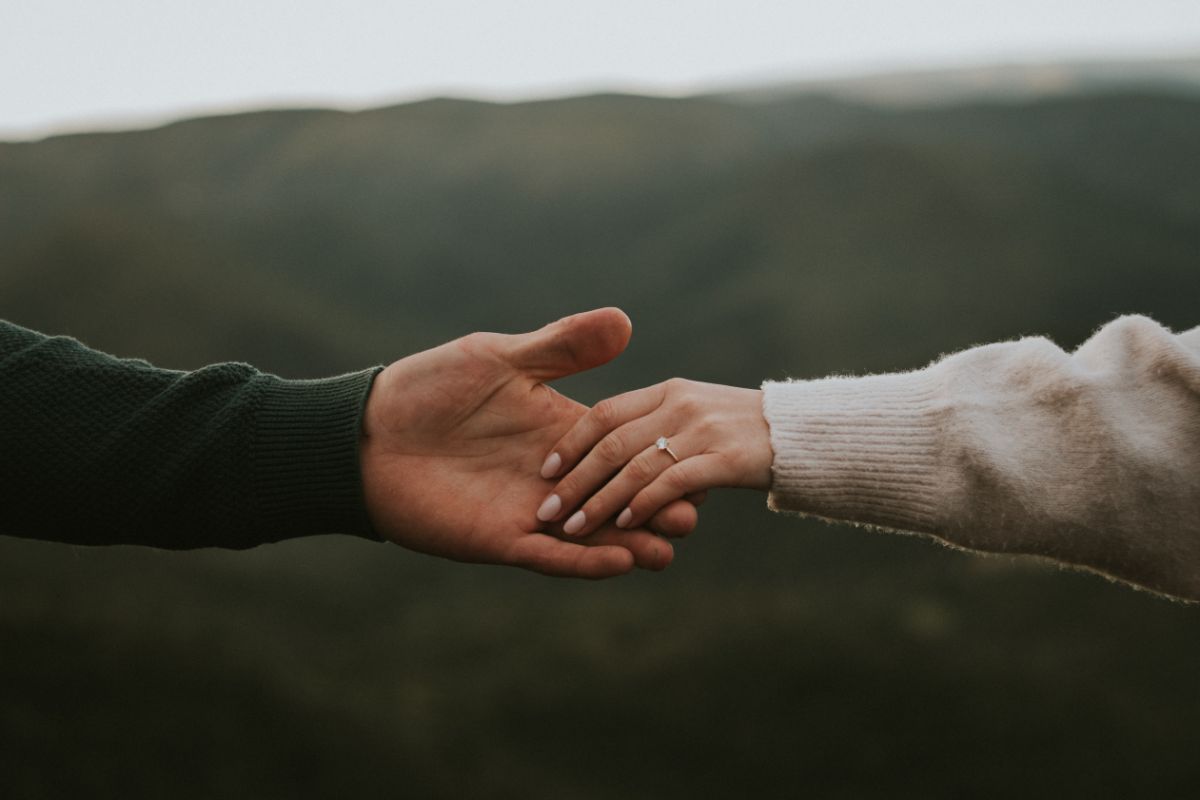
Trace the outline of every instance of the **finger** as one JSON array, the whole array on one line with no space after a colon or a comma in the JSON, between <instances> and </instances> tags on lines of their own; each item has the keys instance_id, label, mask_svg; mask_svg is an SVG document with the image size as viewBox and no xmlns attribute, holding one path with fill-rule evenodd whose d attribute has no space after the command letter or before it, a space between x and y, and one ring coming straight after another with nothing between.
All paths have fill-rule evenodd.
<instances>
[{"instance_id":1,"label":"finger","mask_svg":"<svg viewBox=\"0 0 1200 800\"><path fill-rule=\"evenodd\" d=\"M513 367L536 380L545 382L599 366L613 359L625 349L631 336L632 327L629 318L618 308L602 308L566 317L529 333L506 336L501 345L505 357Z\"/></svg>"},{"instance_id":2,"label":"finger","mask_svg":"<svg viewBox=\"0 0 1200 800\"><path fill-rule=\"evenodd\" d=\"M545 534L534 533L518 538L509 549L505 562L509 564L550 576L600 579L628 573L635 566L635 559L630 550L622 546L604 545L591 547L573 542L567 542Z\"/></svg>"},{"instance_id":3,"label":"finger","mask_svg":"<svg viewBox=\"0 0 1200 800\"><path fill-rule=\"evenodd\" d=\"M570 502L581 494L585 499L580 508L567 519L564 529L567 534L585 535L594 530L606 520L617 517L637 493L650 484L675 463L670 455L655 446L649 446L627 461L609 481L588 496L588 488L599 471L607 468L607 462L595 467L595 453L591 454L569 475L562 481L558 492L566 508L571 508ZM629 524L620 524L624 528Z\"/></svg>"},{"instance_id":4,"label":"finger","mask_svg":"<svg viewBox=\"0 0 1200 800\"><path fill-rule=\"evenodd\" d=\"M638 568L656 571L661 571L671 564L674 556L674 551L671 543L646 529L624 530L616 528L610 524L602 527L597 531L579 541L589 547L613 545L625 548L631 553Z\"/></svg>"},{"instance_id":5,"label":"finger","mask_svg":"<svg viewBox=\"0 0 1200 800\"><path fill-rule=\"evenodd\" d=\"M630 513L626 516L623 511L618 517L619 527L638 527L665 505L693 493L705 491L708 487L722 485L724 481L725 463L722 456L715 454L704 454L685 459L663 471L656 479L637 493L629 503L627 509Z\"/></svg>"},{"instance_id":6,"label":"finger","mask_svg":"<svg viewBox=\"0 0 1200 800\"><path fill-rule=\"evenodd\" d=\"M688 494L685 499L688 503L697 508L698 508L706 502L708 495L708 491L701 491Z\"/></svg>"},{"instance_id":7,"label":"finger","mask_svg":"<svg viewBox=\"0 0 1200 800\"><path fill-rule=\"evenodd\" d=\"M699 516L695 505L690 501L677 501L669 504L652 515L646 525L651 530L660 535L672 538L679 538L691 534L697 527Z\"/></svg>"},{"instance_id":8,"label":"finger","mask_svg":"<svg viewBox=\"0 0 1200 800\"><path fill-rule=\"evenodd\" d=\"M665 396L665 387L658 385L633 391L606 399L587 411L559 441L548 455L542 469L542 477L550 479L572 468L605 437L621 426L651 413L661 405ZM644 442L638 442L639 450Z\"/></svg>"},{"instance_id":9,"label":"finger","mask_svg":"<svg viewBox=\"0 0 1200 800\"><path fill-rule=\"evenodd\" d=\"M671 458L651 445L661 424L652 416L635 419L604 436L578 464L556 484L537 511L538 519L544 521L567 519L568 533L577 534L589 532L608 517L595 515L599 508L595 507L587 518L592 524L584 524L584 517L575 517L574 510L604 487L614 476L624 472L627 484L638 479L639 485L627 489L628 493L620 502L626 502L639 489L650 482L671 462Z\"/></svg>"}]
</instances>

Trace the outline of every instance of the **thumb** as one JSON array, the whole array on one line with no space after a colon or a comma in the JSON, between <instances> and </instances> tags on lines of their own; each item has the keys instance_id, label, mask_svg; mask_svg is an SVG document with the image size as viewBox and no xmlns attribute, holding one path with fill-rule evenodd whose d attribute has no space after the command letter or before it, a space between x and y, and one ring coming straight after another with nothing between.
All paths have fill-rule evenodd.
<instances>
[{"instance_id":1,"label":"thumb","mask_svg":"<svg viewBox=\"0 0 1200 800\"><path fill-rule=\"evenodd\" d=\"M563 318L533 332L509 336L505 346L507 360L516 369L529 377L542 382L549 381L599 366L613 359L625 349L631 336L632 325L627 315L619 309L610 307L589 311Z\"/></svg>"}]
</instances>

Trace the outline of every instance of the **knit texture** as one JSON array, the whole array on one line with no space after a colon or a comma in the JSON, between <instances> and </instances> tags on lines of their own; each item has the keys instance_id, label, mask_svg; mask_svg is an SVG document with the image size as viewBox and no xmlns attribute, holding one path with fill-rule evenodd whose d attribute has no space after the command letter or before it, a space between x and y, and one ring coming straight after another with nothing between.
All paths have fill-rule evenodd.
<instances>
[{"instance_id":1,"label":"knit texture","mask_svg":"<svg viewBox=\"0 0 1200 800\"><path fill-rule=\"evenodd\" d=\"M118 359L90 349L67 337L49 337L0 321L0 480L6 488L0 533L83 544L131 543L178 549L211 546L238 548L309 534L340 532L374 538L365 508L358 455L362 409L377 369L312 382L286 380L238 363L217 364L190 373L159 369L143 361Z\"/></svg>"},{"instance_id":2,"label":"knit texture","mask_svg":"<svg viewBox=\"0 0 1200 800\"><path fill-rule=\"evenodd\" d=\"M1071 356L1042 337L989 345L958 353L914 373L764 384L764 409L775 454L771 508L934 536L950 544L974 550L1045 556L1168 594L1200 601L1200 327L1177 336L1148 318L1128 316L1108 324Z\"/></svg>"}]
</instances>

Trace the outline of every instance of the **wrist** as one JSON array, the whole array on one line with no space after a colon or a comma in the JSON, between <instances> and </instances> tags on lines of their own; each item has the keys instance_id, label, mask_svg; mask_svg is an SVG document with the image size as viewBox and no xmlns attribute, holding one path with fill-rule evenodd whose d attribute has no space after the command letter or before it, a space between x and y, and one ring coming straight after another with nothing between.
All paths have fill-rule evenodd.
<instances>
[{"instance_id":1,"label":"wrist","mask_svg":"<svg viewBox=\"0 0 1200 800\"><path fill-rule=\"evenodd\" d=\"M746 390L744 437L742 437L742 446L746 449L747 464L746 475L747 481L746 488L767 492L771 489L772 471L774 455L770 439L770 430L765 417L763 393L760 389Z\"/></svg>"}]
</instances>

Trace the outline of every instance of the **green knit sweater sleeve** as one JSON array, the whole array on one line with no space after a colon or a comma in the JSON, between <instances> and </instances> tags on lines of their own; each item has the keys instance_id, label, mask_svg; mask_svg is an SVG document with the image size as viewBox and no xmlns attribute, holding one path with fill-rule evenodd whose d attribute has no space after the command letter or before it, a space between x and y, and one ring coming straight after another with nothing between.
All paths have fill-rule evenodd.
<instances>
[{"instance_id":1,"label":"green knit sweater sleeve","mask_svg":"<svg viewBox=\"0 0 1200 800\"><path fill-rule=\"evenodd\" d=\"M119 359L91 350L69 337L49 337L0 321L0 481L5 499L0 509L0 533L81 544L139 544L176 549L212 546L240 548L306 535L338 532L375 538L365 509L358 453L362 409L377 369L321 380L286 380L238 363L218 364L190 372L159 369L143 361Z\"/></svg>"}]
</instances>

